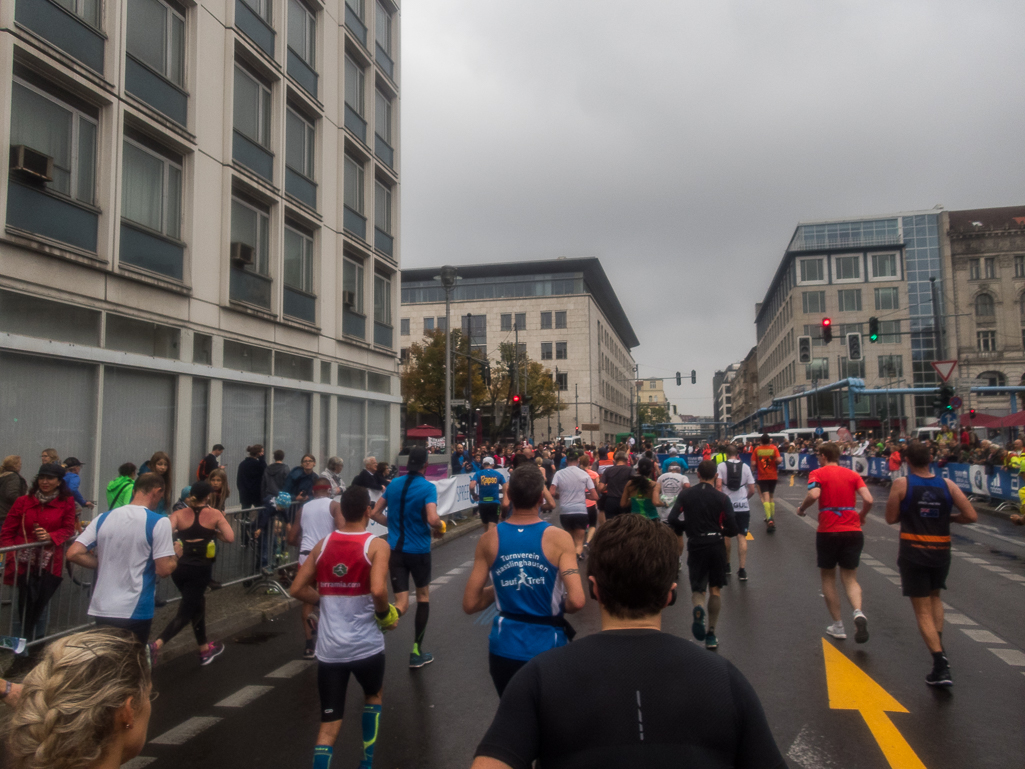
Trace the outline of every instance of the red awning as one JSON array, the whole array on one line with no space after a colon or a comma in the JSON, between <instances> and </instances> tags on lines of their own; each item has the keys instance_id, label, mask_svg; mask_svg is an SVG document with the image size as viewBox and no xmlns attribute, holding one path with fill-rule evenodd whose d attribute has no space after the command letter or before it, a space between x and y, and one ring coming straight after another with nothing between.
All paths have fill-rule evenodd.
<instances>
[{"instance_id":1,"label":"red awning","mask_svg":"<svg viewBox=\"0 0 1025 769\"><path fill-rule=\"evenodd\" d=\"M962 424L969 424L975 427L983 427L991 429L998 429L1006 427L1018 427L1025 426L1025 412L1019 412L1001 417L977 412L973 417L968 414L963 414L961 417Z\"/></svg>"},{"instance_id":2,"label":"red awning","mask_svg":"<svg viewBox=\"0 0 1025 769\"><path fill-rule=\"evenodd\" d=\"M427 425L420 425L408 430L406 434L408 438L438 438L443 436L443 430Z\"/></svg>"}]
</instances>

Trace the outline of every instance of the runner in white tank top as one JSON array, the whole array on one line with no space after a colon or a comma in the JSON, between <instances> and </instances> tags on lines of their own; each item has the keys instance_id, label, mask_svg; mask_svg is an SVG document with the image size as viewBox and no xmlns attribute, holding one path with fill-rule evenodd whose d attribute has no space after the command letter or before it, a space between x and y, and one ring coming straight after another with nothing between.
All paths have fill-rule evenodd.
<instances>
[{"instance_id":1,"label":"runner in white tank top","mask_svg":"<svg viewBox=\"0 0 1025 769\"><path fill-rule=\"evenodd\" d=\"M331 488L329 479L319 477L313 484L313 498L303 505L295 522L288 530L287 542L291 546L299 545L299 562L300 566L305 562L315 545L333 532L342 521L340 504L330 498ZM305 603L301 610L301 620L306 640L303 659L314 659L319 615L314 613L314 607ZM337 512L338 517L337 522L334 516Z\"/></svg>"}]
</instances>

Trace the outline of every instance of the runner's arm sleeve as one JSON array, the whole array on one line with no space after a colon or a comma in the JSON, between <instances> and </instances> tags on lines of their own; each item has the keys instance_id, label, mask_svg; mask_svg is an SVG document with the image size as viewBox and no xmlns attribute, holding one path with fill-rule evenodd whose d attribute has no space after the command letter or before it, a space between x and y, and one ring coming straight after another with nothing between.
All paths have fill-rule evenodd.
<instances>
[{"instance_id":1,"label":"runner's arm sleeve","mask_svg":"<svg viewBox=\"0 0 1025 769\"><path fill-rule=\"evenodd\" d=\"M88 549L95 547L96 541L97 525L99 517L92 520L81 534L80 533L75 542Z\"/></svg>"},{"instance_id":2,"label":"runner's arm sleeve","mask_svg":"<svg viewBox=\"0 0 1025 769\"><path fill-rule=\"evenodd\" d=\"M154 559L171 556L175 556L175 551L173 543L173 539L172 530L169 518L165 517L161 517L154 527L153 532L152 555Z\"/></svg>"},{"instance_id":3,"label":"runner's arm sleeve","mask_svg":"<svg viewBox=\"0 0 1025 769\"><path fill-rule=\"evenodd\" d=\"M492 723L475 752L475 757L486 756L503 762L514 769L529 769L538 757L540 741L540 719L539 704L540 684L535 664L529 663L515 674L505 690Z\"/></svg>"},{"instance_id":4,"label":"runner's arm sleeve","mask_svg":"<svg viewBox=\"0 0 1025 769\"><path fill-rule=\"evenodd\" d=\"M776 744L768 725L763 708L752 686L732 663L727 662L732 696L735 706L737 734L737 752L733 766L737 769L784 769L787 765Z\"/></svg>"}]
</instances>

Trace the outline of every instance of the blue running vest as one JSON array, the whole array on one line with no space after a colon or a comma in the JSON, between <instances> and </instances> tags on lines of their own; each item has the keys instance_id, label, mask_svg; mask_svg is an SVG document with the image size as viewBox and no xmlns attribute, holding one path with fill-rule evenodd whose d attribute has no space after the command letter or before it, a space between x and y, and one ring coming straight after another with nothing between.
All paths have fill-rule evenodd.
<instances>
[{"instance_id":1,"label":"blue running vest","mask_svg":"<svg viewBox=\"0 0 1025 769\"><path fill-rule=\"evenodd\" d=\"M500 612L541 616L561 617L564 609L565 589L557 566L550 563L543 553L542 540L544 532L550 524L543 522L522 526L501 522L497 527L499 546L497 556L490 571L495 593L496 605ZM494 655L517 660L529 660L542 652L568 644L563 628L525 623L497 615L493 619L488 648Z\"/></svg>"}]
</instances>

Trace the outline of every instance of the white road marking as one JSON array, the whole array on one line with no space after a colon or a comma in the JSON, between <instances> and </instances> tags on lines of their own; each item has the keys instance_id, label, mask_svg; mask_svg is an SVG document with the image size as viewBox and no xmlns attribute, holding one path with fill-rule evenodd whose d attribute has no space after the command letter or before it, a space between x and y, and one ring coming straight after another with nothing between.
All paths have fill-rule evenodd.
<instances>
[{"instance_id":1,"label":"white road marking","mask_svg":"<svg viewBox=\"0 0 1025 769\"><path fill-rule=\"evenodd\" d=\"M120 769L141 769L147 766L157 760L155 757L147 757L139 756L122 765Z\"/></svg>"},{"instance_id":2,"label":"white road marking","mask_svg":"<svg viewBox=\"0 0 1025 769\"><path fill-rule=\"evenodd\" d=\"M1011 573L1005 573L1001 575L1013 581L1025 583L1025 576L1017 574Z\"/></svg>"},{"instance_id":3,"label":"white road marking","mask_svg":"<svg viewBox=\"0 0 1025 769\"><path fill-rule=\"evenodd\" d=\"M956 625L967 625L972 626L978 624L966 616L962 614L954 612L955 613L946 613L944 617L945 623Z\"/></svg>"},{"instance_id":4,"label":"white road marking","mask_svg":"<svg viewBox=\"0 0 1025 769\"><path fill-rule=\"evenodd\" d=\"M900 576L888 576L887 579L893 584L900 586L902 584Z\"/></svg>"},{"instance_id":5,"label":"white road marking","mask_svg":"<svg viewBox=\"0 0 1025 769\"><path fill-rule=\"evenodd\" d=\"M1025 667L1025 653L1016 649L996 648L990 648L990 651L1002 659L1003 661L1012 666Z\"/></svg>"},{"instance_id":6,"label":"white road marking","mask_svg":"<svg viewBox=\"0 0 1025 769\"><path fill-rule=\"evenodd\" d=\"M175 745L180 745L222 720L218 717L193 717L150 741L150 744Z\"/></svg>"},{"instance_id":7,"label":"white road marking","mask_svg":"<svg viewBox=\"0 0 1025 769\"><path fill-rule=\"evenodd\" d=\"M982 558L974 557L969 557L965 559L968 562L978 564L987 564L990 562Z\"/></svg>"},{"instance_id":8,"label":"white road marking","mask_svg":"<svg viewBox=\"0 0 1025 769\"><path fill-rule=\"evenodd\" d=\"M284 679L291 678L314 664L315 660L294 660L287 663L283 666L266 675L267 678Z\"/></svg>"},{"instance_id":9,"label":"white road marking","mask_svg":"<svg viewBox=\"0 0 1025 769\"><path fill-rule=\"evenodd\" d=\"M273 690L274 686L267 686L251 685L244 687L235 693L215 704L215 707L241 708L268 692Z\"/></svg>"},{"instance_id":10,"label":"white road marking","mask_svg":"<svg viewBox=\"0 0 1025 769\"><path fill-rule=\"evenodd\" d=\"M463 563L461 566L466 567L470 567L472 566L474 562L473 560L469 560L469 561Z\"/></svg>"},{"instance_id":11,"label":"white road marking","mask_svg":"<svg viewBox=\"0 0 1025 769\"><path fill-rule=\"evenodd\" d=\"M468 569L464 567L458 567L452 569L445 574L450 575L457 575L465 573Z\"/></svg>"},{"instance_id":12,"label":"white road marking","mask_svg":"<svg viewBox=\"0 0 1025 769\"><path fill-rule=\"evenodd\" d=\"M1020 548L1025 548L1025 543L1019 538L1015 539L998 533L999 529L996 527L977 523L975 524L968 524L963 527L970 530L975 530L983 532L987 535L1016 546Z\"/></svg>"},{"instance_id":13,"label":"white road marking","mask_svg":"<svg viewBox=\"0 0 1025 769\"><path fill-rule=\"evenodd\" d=\"M1000 566L992 565L983 565L982 568L997 573L1008 573L1008 569Z\"/></svg>"},{"instance_id":14,"label":"white road marking","mask_svg":"<svg viewBox=\"0 0 1025 769\"><path fill-rule=\"evenodd\" d=\"M817 745L816 742L824 742L821 737L815 734L809 726L805 725L801 730L788 750L786 756L804 769L834 769L837 765L821 745Z\"/></svg>"},{"instance_id":15,"label":"white road marking","mask_svg":"<svg viewBox=\"0 0 1025 769\"><path fill-rule=\"evenodd\" d=\"M898 572L892 568L886 567L875 567L874 569L876 572L886 576L899 576Z\"/></svg>"},{"instance_id":16,"label":"white road marking","mask_svg":"<svg viewBox=\"0 0 1025 769\"><path fill-rule=\"evenodd\" d=\"M1007 643L990 631L982 629L970 629L960 628L960 630L974 640L981 643L1005 644Z\"/></svg>"},{"instance_id":17,"label":"white road marking","mask_svg":"<svg viewBox=\"0 0 1025 769\"><path fill-rule=\"evenodd\" d=\"M863 553L860 561L871 566L884 566L884 563L873 558L866 557Z\"/></svg>"},{"instance_id":18,"label":"white road marking","mask_svg":"<svg viewBox=\"0 0 1025 769\"><path fill-rule=\"evenodd\" d=\"M438 585L442 585L447 583L453 579L449 576L444 576L444 575L434 579L430 584L433 586Z\"/></svg>"},{"instance_id":19,"label":"white road marking","mask_svg":"<svg viewBox=\"0 0 1025 769\"><path fill-rule=\"evenodd\" d=\"M961 557L966 558L973 557L968 553L962 551L954 549L952 554Z\"/></svg>"}]
</instances>

